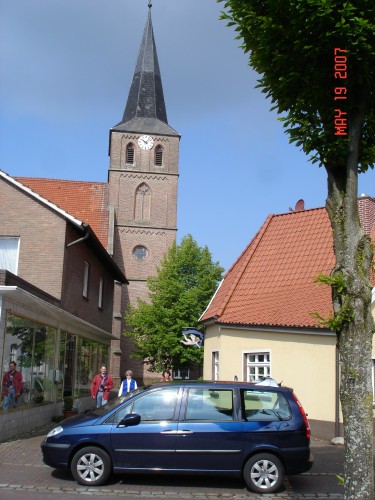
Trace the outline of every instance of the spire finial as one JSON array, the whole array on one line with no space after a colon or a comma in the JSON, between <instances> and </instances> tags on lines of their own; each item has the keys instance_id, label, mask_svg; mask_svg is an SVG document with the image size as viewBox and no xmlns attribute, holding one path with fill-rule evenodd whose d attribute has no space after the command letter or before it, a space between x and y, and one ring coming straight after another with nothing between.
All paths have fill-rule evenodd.
<instances>
[{"instance_id":1,"label":"spire finial","mask_svg":"<svg viewBox=\"0 0 375 500\"><path fill-rule=\"evenodd\" d=\"M149 1L148 4L149 9L151 9L152 5L151 1Z\"/></svg>"}]
</instances>

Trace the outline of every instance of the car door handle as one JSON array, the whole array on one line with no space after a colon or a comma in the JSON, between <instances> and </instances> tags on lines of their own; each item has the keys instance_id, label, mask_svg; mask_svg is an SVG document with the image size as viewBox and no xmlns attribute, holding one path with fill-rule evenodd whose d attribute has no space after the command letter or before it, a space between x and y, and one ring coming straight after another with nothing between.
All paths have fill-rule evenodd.
<instances>
[{"instance_id":1,"label":"car door handle","mask_svg":"<svg viewBox=\"0 0 375 500\"><path fill-rule=\"evenodd\" d=\"M169 435L173 435L177 434L178 431L176 430L166 430L162 431L159 433Z\"/></svg>"},{"instance_id":2,"label":"car door handle","mask_svg":"<svg viewBox=\"0 0 375 500\"><path fill-rule=\"evenodd\" d=\"M193 434L193 431L189 430L179 430L178 429L177 434Z\"/></svg>"}]
</instances>

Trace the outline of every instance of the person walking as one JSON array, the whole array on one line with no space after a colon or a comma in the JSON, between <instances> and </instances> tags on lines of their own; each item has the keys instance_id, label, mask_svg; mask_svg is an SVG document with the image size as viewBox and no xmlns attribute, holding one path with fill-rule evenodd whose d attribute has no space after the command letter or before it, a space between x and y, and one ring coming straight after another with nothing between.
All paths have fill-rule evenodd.
<instances>
[{"instance_id":1,"label":"person walking","mask_svg":"<svg viewBox=\"0 0 375 500\"><path fill-rule=\"evenodd\" d=\"M12 361L9 364L9 371L4 374L2 382L3 389L4 393L4 397L2 406L4 411L6 411L9 409L9 405L12 404L15 408L17 405L17 399L20 395L23 386L22 373L16 370L16 362Z\"/></svg>"},{"instance_id":2,"label":"person walking","mask_svg":"<svg viewBox=\"0 0 375 500\"><path fill-rule=\"evenodd\" d=\"M113 389L114 385L112 378L107 372L107 369L105 365L102 365L99 373L94 377L91 388L91 397L96 400L96 406L97 408L107 403L109 396L111 390Z\"/></svg>"},{"instance_id":3,"label":"person walking","mask_svg":"<svg viewBox=\"0 0 375 500\"><path fill-rule=\"evenodd\" d=\"M130 369L125 372L125 377L126 377L122 382L120 387L118 397L119 395L119 397L128 393L136 389L137 389L137 383L135 379L133 379L133 373Z\"/></svg>"}]
</instances>

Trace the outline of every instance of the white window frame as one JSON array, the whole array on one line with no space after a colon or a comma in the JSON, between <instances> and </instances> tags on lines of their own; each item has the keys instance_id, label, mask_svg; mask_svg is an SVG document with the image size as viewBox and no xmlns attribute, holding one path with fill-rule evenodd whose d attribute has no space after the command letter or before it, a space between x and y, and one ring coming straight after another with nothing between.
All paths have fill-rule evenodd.
<instances>
[{"instance_id":1,"label":"white window frame","mask_svg":"<svg viewBox=\"0 0 375 500\"><path fill-rule=\"evenodd\" d=\"M190 369L183 370L177 369L173 369L173 379L176 380L189 380L190 378Z\"/></svg>"},{"instance_id":2,"label":"white window frame","mask_svg":"<svg viewBox=\"0 0 375 500\"><path fill-rule=\"evenodd\" d=\"M220 355L219 351L212 351L212 376L213 380L219 380L220 374Z\"/></svg>"},{"instance_id":3,"label":"white window frame","mask_svg":"<svg viewBox=\"0 0 375 500\"><path fill-rule=\"evenodd\" d=\"M84 298L88 298L88 293L89 279L89 275L90 265L86 260L84 263L84 268L83 285L83 289L82 294Z\"/></svg>"},{"instance_id":4,"label":"white window frame","mask_svg":"<svg viewBox=\"0 0 375 500\"><path fill-rule=\"evenodd\" d=\"M4 269L16 275L17 275L18 271L20 241L20 237L10 236L0 236L0 254L2 254L0 261L0 269Z\"/></svg>"},{"instance_id":5,"label":"white window frame","mask_svg":"<svg viewBox=\"0 0 375 500\"><path fill-rule=\"evenodd\" d=\"M243 353L244 372L244 380L247 382L253 382L258 379L262 377L271 377L271 350L267 349L262 350L255 350L247 351ZM262 356L269 359L263 360L259 359ZM253 360L249 359L254 356Z\"/></svg>"}]
</instances>

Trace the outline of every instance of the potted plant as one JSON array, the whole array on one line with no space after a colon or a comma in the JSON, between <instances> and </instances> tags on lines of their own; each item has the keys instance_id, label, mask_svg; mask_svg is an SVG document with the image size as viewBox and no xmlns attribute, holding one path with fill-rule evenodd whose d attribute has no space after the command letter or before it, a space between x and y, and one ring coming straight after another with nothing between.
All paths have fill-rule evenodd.
<instances>
[{"instance_id":1,"label":"potted plant","mask_svg":"<svg viewBox=\"0 0 375 500\"><path fill-rule=\"evenodd\" d=\"M73 396L66 396L62 399L64 400L64 405L63 410L64 418L67 418L72 416L76 414L75 413L73 410L74 399Z\"/></svg>"}]
</instances>

